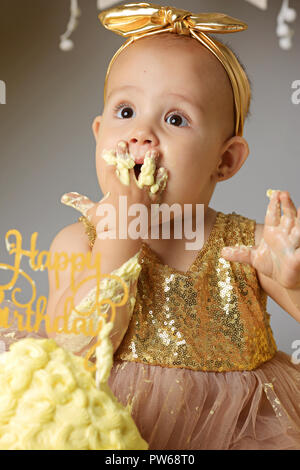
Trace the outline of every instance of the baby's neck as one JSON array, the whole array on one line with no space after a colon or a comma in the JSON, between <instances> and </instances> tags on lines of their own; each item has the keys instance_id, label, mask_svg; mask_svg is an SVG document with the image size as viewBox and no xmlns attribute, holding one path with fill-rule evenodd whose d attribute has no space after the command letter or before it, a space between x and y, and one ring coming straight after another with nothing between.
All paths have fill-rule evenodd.
<instances>
[{"instance_id":1,"label":"baby's neck","mask_svg":"<svg viewBox=\"0 0 300 470\"><path fill-rule=\"evenodd\" d=\"M194 238L186 238L184 228L184 220L182 220L182 229L180 238L174 238L174 222L170 223L170 237L166 238L162 238L162 231L160 225L159 239L152 238L150 233L149 238L144 240L146 244L163 259L177 257L180 252L183 259L186 255L186 259L200 250L208 238L215 221L217 212L209 207L207 205L204 209L204 221L202 217L200 217L200 221L193 218L192 230L196 233ZM200 237L202 231L204 237ZM191 248L194 243L195 248ZM186 247L190 245L190 248Z\"/></svg>"}]
</instances>

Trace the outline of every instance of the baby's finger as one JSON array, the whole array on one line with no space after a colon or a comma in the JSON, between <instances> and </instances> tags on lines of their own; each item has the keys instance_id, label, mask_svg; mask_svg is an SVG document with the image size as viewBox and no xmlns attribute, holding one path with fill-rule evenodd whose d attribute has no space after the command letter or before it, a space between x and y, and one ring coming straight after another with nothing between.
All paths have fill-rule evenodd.
<instances>
[{"instance_id":1,"label":"baby's finger","mask_svg":"<svg viewBox=\"0 0 300 470\"><path fill-rule=\"evenodd\" d=\"M254 250L254 248L248 246L242 245L238 246L234 246L236 247L228 246L224 247L221 251L221 256L228 260L228 261L244 263L249 264L251 264L251 254Z\"/></svg>"},{"instance_id":2,"label":"baby's finger","mask_svg":"<svg viewBox=\"0 0 300 470\"><path fill-rule=\"evenodd\" d=\"M277 191L273 191L272 195L270 197L270 201L267 210L265 220L265 224L271 226L276 226L280 224L281 212L279 196L280 191L276 190Z\"/></svg>"},{"instance_id":3,"label":"baby's finger","mask_svg":"<svg viewBox=\"0 0 300 470\"><path fill-rule=\"evenodd\" d=\"M167 182L168 178L168 173L165 167L160 167L157 172L155 184L151 186L150 190L152 194L161 194L164 190L166 187Z\"/></svg>"},{"instance_id":4,"label":"baby's finger","mask_svg":"<svg viewBox=\"0 0 300 470\"><path fill-rule=\"evenodd\" d=\"M150 188L149 193L150 197L153 202L158 202L159 199L160 201L160 197L166 186L168 177L168 173L166 169L162 167L160 167L157 172L156 178L156 182Z\"/></svg>"},{"instance_id":5,"label":"baby's finger","mask_svg":"<svg viewBox=\"0 0 300 470\"><path fill-rule=\"evenodd\" d=\"M99 203L102 202L107 199L110 195L111 194L109 190L99 201Z\"/></svg>"},{"instance_id":6,"label":"baby's finger","mask_svg":"<svg viewBox=\"0 0 300 470\"><path fill-rule=\"evenodd\" d=\"M117 165L116 174L120 182L124 185L129 186L130 184L130 170L134 167L135 163L134 159L131 156L129 150L127 141L118 141L116 148L116 159Z\"/></svg>"},{"instance_id":7,"label":"baby's finger","mask_svg":"<svg viewBox=\"0 0 300 470\"><path fill-rule=\"evenodd\" d=\"M155 184L154 177L156 169L156 165L157 161L159 155L157 150L148 150L145 155L144 162L142 166L141 165L141 169L137 182L137 184L140 188L141 189L145 186L149 186L151 191L151 187Z\"/></svg>"},{"instance_id":8,"label":"baby's finger","mask_svg":"<svg viewBox=\"0 0 300 470\"><path fill-rule=\"evenodd\" d=\"M168 177L168 172L165 167L160 167L158 170L156 179L156 183L159 185L160 191L161 193L165 188L167 183Z\"/></svg>"},{"instance_id":9,"label":"baby's finger","mask_svg":"<svg viewBox=\"0 0 300 470\"><path fill-rule=\"evenodd\" d=\"M122 159L126 159L130 158L130 155L127 142L123 140L122 140L117 143L116 152L116 157Z\"/></svg>"},{"instance_id":10,"label":"baby's finger","mask_svg":"<svg viewBox=\"0 0 300 470\"><path fill-rule=\"evenodd\" d=\"M289 234L291 230L295 224L295 222L297 215L297 210L292 201L288 192L283 190L280 194L280 199L282 207L283 215L281 219L281 225L284 230Z\"/></svg>"},{"instance_id":11,"label":"baby's finger","mask_svg":"<svg viewBox=\"0 0 300 470\"><path fill-rule=\"evenodd\" d=\"M292 200L288 191L282 191L280 194L280 199L282 206L283 214L293 219L296 217L297 217L297 210Z\"/></svg>"},{"instance_id":12,"label":"baby's finger","mask_svg":"<svg viewBox=\"0 0 300 470\"><path fill-rule=\"evenodd\" d=\"M156 168L156 160L155 162L156 153L153 151L147 151L145 155L144 162L141 168L141 170L139 176L138 181L141 186L141 187L146 186L152 186L154 183L154 175Z\"/></svg>"},{"instance_id":13,"label":"baby's finger","mask_svg":"<svg viewBox=\"0 0 300 470\"><path fill-rule=\"evenodd\" d=\"M102 153L101 154L101 158L110 166L116 166L117 162L117 160L115 152L112 150L103 149Z\"/></svg>"},{"instance_id":14,"label":"baby's finger","mask_svg":"<svg viewBox=\"0 0 300 470\"><path fill-rule=\"evenodd\" d=\"M293 245L295 249L300 248L300 206L297 211L297 217L294 219L295 223L290 233L290 241Z\"/></svg>"},{"instance_id":15,"label":"baby's finger","mask_svg":"<svg viewBox=\"0 0 300 470\"><path fill-rule=\"evenodd\" d=\"M292 228L289 239L295 249L300 248L300 223L299 223Z\"/></svg>"},{"instance_id":16,"label":"baby's finger","mask_svg":"<svg viewBox=\"0 0 300 470\"><path fill-rule=\"evenodd\" d=\"M112 171L123 185L129 186L130 182L130 178L128 170L134 166L134 160L130 158L130 156L127 150L127 145L126 141L119 141L116 147L116 151L104 149L101 156L109 166L113 166Z\"/></svg>"},{"instance_id":17,"label":"baby's finger","mask_svg":"<svg viewBox=\"0 0 300 470\"><path fill-rule=\"evenodd\" d=\"M92 201L86 196L80 194L76 192L71 192L69 193L65 193L61 198L61 203L62 203L73 208L77 210L82 214L87 217L87 212L96 204Z\"/></svg>"}]
</instances>

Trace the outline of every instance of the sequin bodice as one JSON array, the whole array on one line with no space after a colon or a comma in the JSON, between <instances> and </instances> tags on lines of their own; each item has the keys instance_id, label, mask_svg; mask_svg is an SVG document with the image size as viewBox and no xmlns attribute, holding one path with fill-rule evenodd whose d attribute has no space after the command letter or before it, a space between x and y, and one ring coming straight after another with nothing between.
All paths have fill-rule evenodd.
<instances>
[{"instance_id":1,"label":"sequin bodice","mask_svg":"<svg viewBox=\"0 0 300 470\"><path fill-rule=\"evenodd\" d=\"M223 246L245 245L253 246L255 242L255 221L234 213L228 215L218 211L216 220L208 239L187 271L183 272L163 264L155 253L146 243L142 243L139 258L142 268L138 281L137 297L132 317L127 331L114 357L124 361L132 361L167 367L189 368L195 370L216 371L252 370L273 357L277 349L270 325L270 316L266 311L267 296L259 284L255 269L249 265L236 262L230 262L219 256Z\"/></svg>"}]
</instances>

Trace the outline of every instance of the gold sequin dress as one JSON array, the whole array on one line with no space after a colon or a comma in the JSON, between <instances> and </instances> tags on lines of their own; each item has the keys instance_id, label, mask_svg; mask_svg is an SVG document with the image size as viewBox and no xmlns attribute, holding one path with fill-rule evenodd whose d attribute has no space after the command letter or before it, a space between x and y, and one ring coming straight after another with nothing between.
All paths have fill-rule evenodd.
<instances>
[{"instance_id":1,"label":"gold sequin dress","mask_svg":"<svg viewBox=\"0 0 300 470\"><path fill-rule=\"evenodd\" d=\"M142 436L149 444L149 450L244 449L300 449L300 365L296 365L286 353L278 351L270 325L270 315L266 312L267 296L259 284L255 269L249 265L225 260L219 255L224 246L244 245L253 246L255 242L255 221L235 213L227 214L218 211L215 223L207 240L187 271L183 272L164 264L147 243L143 243L138 257L142 268L139 278L136 301L129 327L114 357L114 365L108 382L114 394L123 404L132 403L132 415ZM93 246L93 234L85 218L80 216Z\"/></svg>"}]
</instances>

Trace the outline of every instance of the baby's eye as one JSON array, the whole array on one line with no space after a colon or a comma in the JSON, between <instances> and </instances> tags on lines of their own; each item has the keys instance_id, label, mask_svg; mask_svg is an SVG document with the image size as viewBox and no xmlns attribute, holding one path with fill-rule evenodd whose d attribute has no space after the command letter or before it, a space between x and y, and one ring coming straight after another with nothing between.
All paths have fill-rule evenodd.
<instances>
[{"instance_id":1,"label":"baby's eye","mask_svg":"<svg viewBox=\"0 0 300 470\"><path fill-rule=\"evenodd\" d=\"M114 113L118 118L123 119L128 119L132 117L133 115L133 111L132 106L126 103L121 103L114 108ZM188 122L187 118L184 117L183 114L178 112L179 111L174 111L166 118L172 117L171 121L170 119L170 124L179 127L185 127L189 125ZM185 122L186 124L182 126L181 124ZM119 110L120 114L118 115Z\"/></svg>"},{"instance_id":2,"label":"baby's eye","mask_svg":"<svg viewBox=\"0 0 300 470\"><path fill-rule=\"evenodd\" d=\"M116 113L121 110L121 117L125 119L133 117L132 116L132 107L128 104L121 103L114 108L114 112ZM120 117L117 113L117 118L118 117Z\"/></svg>"},{"instance_id":3,"label":"baby's eye","mask_svg":"<svg viewBox=\"0 0 300 470\"><path fill-rule=\"evenodd\" d=\"M188 121L180 112L180 114L177 112L172 112L167 118L171 117L170 124L171 124L178 127L186 127L184 126L180 126L181 123L185 121L188 126Z\"/></svg>"}]
</instances>

